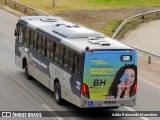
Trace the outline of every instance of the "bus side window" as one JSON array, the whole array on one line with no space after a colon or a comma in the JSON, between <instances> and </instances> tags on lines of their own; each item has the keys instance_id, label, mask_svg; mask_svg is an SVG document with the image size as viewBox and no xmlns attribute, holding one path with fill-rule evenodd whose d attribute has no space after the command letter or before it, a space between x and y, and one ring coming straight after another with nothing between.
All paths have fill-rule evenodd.
<instances>
[{"instance_id":1,"label":"bus side window","mask_svg":"<svg viewBox=\"0 0 160 120\"><path fill-rule=\"evenodd\" d=\"M34 40L34 34L35 34L33 30L31 30L30 41L30 48L34 49L33 48Z\"/></svg>"},{"instance_id":2,"label":"bus side window","mask_svg":"<svg viewBox=\"0 0 160 120\"><path fill-rule=\"evenodd\" d=\"M76 75L78 75L78 56L79 55L75 54L74 59L74 64L73 73Z\"/></svg>"},{"instance_id":3,"label":"bus side window","mask_svg":"<svg viewBox=\"0 0 160 120\"><path fill-rule=\"evenodd\" d=\"M70 49L69 56L69 71L73 72L73 64L74 52L71 50Z\"/></svg>"},{"instance_id":4,"label":"bus side window","mask_svg":"<svg viewBox=\"0 0 160 120\"><path fill-rule=\"evenodd\" d=\"M26 27L25 32L25 33L24 46L28 47L29 45L30 32L30 28Z\"/></svg>"},{"instance_id":5,"label":"bus side window","mask_svg":"<svg viewBox=\"0 0 160 120\"><path fill-rule=\"evenodd\" d=\"M38 39L37 44L38 42L37 46L37 50L41 55L42 47L42 35L38 34L38 38L37 41Z\"/></svg>"},{"instance_id":6,"label":"bus side window","mask_svg":"<svg viewBox=\"0 0 160 120\"><path fill-rule=\"evenodd\" d=\"M16 44L22 45L23 37L23 28L19 26L17 28L17 35L16 40Z\"/></svg>"},{"instance_id":7,"label":"bus side window","mask_svg":"<svg viewBox=\"0 0 160 120\"><path fill-rule=\"evenodd\" d=\"M63 53L64 49L63 46L60 46L59 58L58 61L59 65L61 65L62 67L63 61Z\"/></svg>"},{"instance_id":8,"label":"bus side window","mask_svg":"<svg viewBox=\"0 0 160 120\"><path fill-rule=\"evenodd\" d=\"M57 64L58 62L58 61L60 50L60 45L56 43L55 56L54 60Z\"/></svg>"},{"instance_id":9,"label":"bus side window","mask_svg":"<svg viewBox=\"0 0 160 120\"><path fill-rule=\"evenodd\" d=\"M81 56L77 54L75 54L74 61L74 69L73 67L74 71L73 69L74 74L78 76L79 77L80 77L81 65Z\"/></svg>"},{"instance_id":10,"label":"bus side window","mask_svg":"<svg viewBox=\"0 0 160 120\"><path fill-rule=\"evenodd\" d=\"M63 67L68 70L69 62L69 49L65 48L64 51L64 56Z\"/></svg>"},{"instance_id":11,"label":"bus side window","mask_svg":"<svg viewBox=\"0 0 160 120\"><path fill-rule=\"evenodd\" d=\"M55 52L56 43L52 41L51 44L51 59L53 62L54 58Z\"/></svg>"},{"instance_id":12,"label":"bus side window","mask_svg":"<svg viewBox=\"0 0 160 120\"><path fill-rule=\"evenodd\" d=\"M42 38L42 55L46 56L45 55L45 51L46 45L46 37L44 35Z\"/></svg>"},{"instance_id":13,"label":"bus side window","mask_svg":"<svg viewBox=\"0 0 160 120\"><path fill-rule=\"evenodd\" d=\"M79 68L78 73L79 78L81 74L82 62L82 56L80 54L79 56L78 68L78 70Z\"/></svg>"},{"instance_id":14,"label":"bus side window","mask_svg":"<svg viewBox=\"0 0 160 120\"><path fill-rule=\"evenodd\" d=\"M37 48L37 33L35 33L34 36L33 49L36 50Z\"/></svg>"},{"instance_id":15,"label":"bus side window","mask_svg":"<svg viewBox=\"0 0 160 120\"><path fill-rule=\"evenodd\" d=\"M50 59L51 59L51 42L47 37L46 44L46 57Z\"/></svg>"}]
</instances>

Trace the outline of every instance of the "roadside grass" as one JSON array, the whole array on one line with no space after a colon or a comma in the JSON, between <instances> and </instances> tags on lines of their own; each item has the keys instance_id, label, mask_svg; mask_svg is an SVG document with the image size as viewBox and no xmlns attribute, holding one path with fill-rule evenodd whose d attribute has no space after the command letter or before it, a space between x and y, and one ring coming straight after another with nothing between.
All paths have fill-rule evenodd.
<instances>
[{"instance_id":1,"label":"roadside grass","mask_svg":"<svg viewBox=\"0 0 160 120\"><path fill-rule=\"evenodd\" d=\"M16 0L22 3L30 6L35 8L46 12L54 15L58 13L58 12L69 11L85 10L101 9L99 8L102 6L103 6L104 9L106 7L102 5L101 5L91 4L93 3L86 2L83 0L56 0L56 6L52 6L52 0L39 0L37 3L37 0Z\"/></svg>"},{"instance_id":2,"label":"roadside grass","mask_svg":"<svg viewBox=\"0 0 160 120\"><path fill-rule=\"evenodd\" d=\"M4 0L0 0L0 4L4 4Z\"/></svg>"},{"instance_id":3,"label":"roadside grass","mask_svg":"<svg viewBox=\"0 0 160 120\"><path fill-rule=\"evenodd\" d=\"M160 6L160 0L56 0L56 6L52 6L52 0L20 0L16 0L18 1L25 4L35 8L55 15L57 13L63 11L68 11L85 10L94 10L110 8L114 8L131 7L135 7L152 6Z\"/></svg>"},{"instance_id":4,"label":"roadside grass","mask_svg":"<svg viewBox=\"0 0 160 120\"><path fill-rule=\"evenodd\" d=\"M113 33L114 33L116 29L120 24L123 20L115 20L113 21L112 21L106 24L100 31L101 32L104 34L105 34L111 37Z\"/></svg>"},{"instance_id":5,"label":"roadside grass","mask_svg":"<svg viewBox=\"0 0 160 120\"><path fill-rule=\"evenodd\" d=\"M119 8L136 7L155 6L160 6L160 0L56 0L56 6L52 6L52 0L16 0L19 2L34 8L50 14L55 15L62 12L66 12L81 11L83 12L83 10L100 10L112 8ZM114 32L123 20L123 19L118 18L118 15L117 18L114 20L108 22L102 27L101 28L95 27L95 21L93 21L89 23L83 23L83 25L89 27L89 28L93 28L111 37ZM138 22L142 20L135 20L125 25L123 29L124 29L125 32L128 29L135 29L138 24L140 24L140 22ZM26 13L26 11L23 7L16 5L16 6L10 1L12 0L7 0L7 4L8 6L21 12ZM30 15L34 15L33 11L27 11L27 14ZM152 19L153 17L154 16L149 16L144 19ZM0 0L0 4L4 4L5 3L4 1L6 0ZM79 19L81 19L80 17ZM100 24L99 22L98 24ZM74 20L73 21L74 23Z\"/></svg>"},{"instance_id":6,"label":"roadside grass","mask_svg":"<svg viewBox=\"0 0 160 120\"><path fill-rule=\"evenodd\" d=\"M160 0L56 0L56 6L52 6L52 0L38 0L38 3L37 0L16 0L18 1L25 4L40 10L47 12L47 13L55 15L56 14L59 12L67 11L71 11L88 10L96 10L114 8L136 7L151 6L160 6ZM111 37L114 32L118 26L123 20L121 20L117 18L117 20L114 20L108 23L102 28L101 29L95 28L97 30ZM135 29L136 25L135 21L125 25L124 29L126 29L128 27L130 29ZM86 26L92 28L93 24L91 23L90 25L86 24L83 24Z\"/></svg>"},{"instance_id":7,"label":"roadside grass","mask_svg":"<svg viewBox=\"0 0 160 120\"><path fill-rule=\"evenodd\" d=\"M99 5L106 6L110 7L108 6L115 7L119 7L117 8L122 7L136 7L151 6L159 6L160 4L160 0L83 0L89 3Z\"/></svg>"},{"instance_id":8,"label":"roadside grass","mask_svg":"<svg viewBox=\"0 0 160 120\"><path fill-rule=\"evenodd\" d=\"M126 32L127 34L127 31L133 30L137 28L137 26L138 26L142 23L148 22L148 21L160 19L160 14L154 13L156 14L150 14L143 16L139 16L141 17L136 18L133 20L124 25L120 32L118 34L116 38L119 39L123 38L125 35ZM114 26L115 28L115 25L111 26L113 27ZM107 30L109 30L108 28Z\"/></svg>"}]
</instances>

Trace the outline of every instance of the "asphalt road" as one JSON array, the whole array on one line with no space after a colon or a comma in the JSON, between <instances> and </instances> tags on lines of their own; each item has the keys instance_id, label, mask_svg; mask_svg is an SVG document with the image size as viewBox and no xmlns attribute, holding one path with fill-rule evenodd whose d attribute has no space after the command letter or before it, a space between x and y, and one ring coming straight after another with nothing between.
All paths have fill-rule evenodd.
<instances>
[{"instance_id":1,"label":"asphalt road","mask_svg":"<svg viewBox=\"0 0 160 120\"><path fill-rule=\"evenodd\" d=\"M130 34L128 35L130 36L126 37L125 41L128 43L138 47L145 50L160 54L160 46L159 48L160 42L160 20L155 20L157 21L150 21L152 22L141 24L143 25L137 28L139 29L137 29Z\"/></svg>"},{"instance_id":2,"label":"asphalt road","mask_svg":"<svg viewBox=\"0 0 160 120\"><path fill-rule=\"evenodd\" d=\"M14 44L15 42L14 31L18 18L7 13L1 10L0 11L0 66L0 111L76 111L78 112L73 115L75 116L79 116L79 111L82 115L86 115L89 112L94 115L97 114L98 118L92 117L93 116L83 117L63 117L63 112L59 117L45 118L37 118L37 120L48 120L52 119L59 120L76 120L74 119L81 120L93 120L95 119L104 120L103 114L107 114L110 110L117 111L151 111L155 110L160 111L160 91L159 93L160 88L149 84L143 80L139 79L137 98L137 104L135 107L131 108L122 107L118 109L100 109L96 110L94 109L86 110L82 110L71 104L67 102L63 105L62 106L58 105L54 102L54 98L53 93L38 82L35 80L30 81L25 78L24 71L23 71L16 66L14 62L15 55L14 54ZM141 117L137 118L136 119L144 120L153 119L158 119L156 118L152 118ZM113 119L135 119L135 118L112 118ZM11 118L14 120L19 120L16 118ZM56 113L55 116L59 116ZM32 120L32 118L28 119Z\"/></svg>"}]
</instances>

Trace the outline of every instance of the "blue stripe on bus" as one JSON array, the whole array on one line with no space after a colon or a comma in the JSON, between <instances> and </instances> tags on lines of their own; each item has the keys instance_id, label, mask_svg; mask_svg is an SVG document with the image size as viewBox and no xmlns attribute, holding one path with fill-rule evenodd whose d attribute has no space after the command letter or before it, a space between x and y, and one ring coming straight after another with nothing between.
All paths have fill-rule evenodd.
<instances>
[{"instance_id":1,"label":"blue stripe on bus","mask_svg":"<svg viewBox=\"0 0 160 120\"><path fill-rule=\"evenodd\" d=\"M51 63L51 61L46 58L38 53L37 53L33 50L30 49L29 57L30 59L30 64L33 65L35 64L36 68L50 77L51 77L50 73L49 66ZM35 60L33 60L34 57ZM44 67L45 64L46 67ZM38 61L35 61L36 60Z\"/></svg>"},{"instance_id":2,"label":"blue stripe on bus","mask_svg":"<svg viewBox=\"0 0 160 120\"><path fill-rule=\"evenodd\" d=\"M26 26L27 26L28 23L25 21L20 19L18 23L20 23Z\"/></svg>"},{"instance_id":3,"label":"blue stripe on bus","mask_svg":"<svg viewBox=\"0 0 160 120\"><path fill-rule=\"evenodd\" d=\"M15 45L15 55L19 57L21 56L21 51L19 51L19 46L17 45Z\"/></svg>"},{"instance_id":4,"label":"blue stripe on bus","mask_svg":"<svg viewBox=\"0 0 160 120\"><path fill-rule=\"evenodd\" d=\"M82 79L79 78L74 75L72 75L70 79L70 82L72 93L78 96L79 97L81 97L81 89Z\"/></svg>"}]
</instances>

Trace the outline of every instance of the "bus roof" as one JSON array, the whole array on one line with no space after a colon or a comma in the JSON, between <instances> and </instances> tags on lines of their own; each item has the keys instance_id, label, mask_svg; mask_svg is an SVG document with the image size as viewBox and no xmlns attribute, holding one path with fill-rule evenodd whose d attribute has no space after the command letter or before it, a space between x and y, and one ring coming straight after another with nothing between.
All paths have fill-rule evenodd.
<instances>
[{"instance_id":1,"label":"bus roof","mask_svg":"<svg viewBox=\"0 0 160 120\"><path fill-rule=\"evenodd\" d=\"M96 50L115 49L132 49L132 48L110 38L106 36L101 33L90 29L67 21L59 17L49 16L24 16L19 19L19 23L21 23L45 35L46 35L57 42L61 43L81 53L87 49L90 50Z\"/></svg>"}]
</instances>

